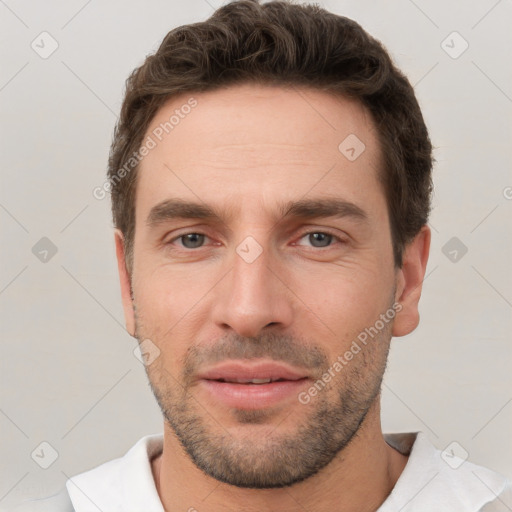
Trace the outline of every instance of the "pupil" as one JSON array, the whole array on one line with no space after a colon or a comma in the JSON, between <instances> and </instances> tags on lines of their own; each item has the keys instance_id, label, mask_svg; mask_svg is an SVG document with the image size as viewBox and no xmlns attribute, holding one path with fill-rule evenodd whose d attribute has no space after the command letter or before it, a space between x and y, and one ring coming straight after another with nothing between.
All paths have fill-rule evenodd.
<instances>
[{"instance_id":1,"label":"pupil","mask_svg":"<svg viewBox=\"0 0 512 512\"><path fill-rule=\"evenodd\" d=\"M323 247L328 246L331 241L332 237L331 235L324 233L314 233L310 234L310 242L311 240L313 246L319 247ZM317 242L321 242L318 246Z\"/></svg>"},{"instance_id":2,"label":"pupil","mask_svg":"<svg viewBox=\"0 0 512 512\"><path fill-rule=\"evenodd\" d=\"M198 247L202 244L204 237L205 236L200 234L194 233L190 234L188 234L183 237L183 243L185 247L190 248L194 248Z\"/></svg>"}]
</instances>

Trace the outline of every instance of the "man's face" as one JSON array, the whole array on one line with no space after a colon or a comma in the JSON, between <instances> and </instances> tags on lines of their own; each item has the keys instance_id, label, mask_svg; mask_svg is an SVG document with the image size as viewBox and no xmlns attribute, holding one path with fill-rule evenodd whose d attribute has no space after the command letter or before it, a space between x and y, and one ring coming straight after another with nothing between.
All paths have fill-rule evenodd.
<instances>
[{"instance_id":1,"label":"man's face","mask_svg":"<svg viewBox=\"0 0 512 512\"><path fill-rule=\"evenodd\" d=\"M389 313L398 295L386 199L377 175L381 160L375 129L367 112L357 103L312 90L246 85L171 99L157 114L147 132L158 143L141 162L137 185L133 272L131 281L134 315L125 294L128 328L160 355L146 367L150 383L168 424L196 465L210 476L240 487L280 487L305 479L323 468L349 443L367 415L376 409L394 321L378 322L380 315ZM155 130L192 96L198 104L167 133ZM201 216L190 208L176 208L173 199L212 209L219 217ZM344 356L361 333L375 332L360 349L350 360ZM284 378L280 383L231 383L222 381L240 378ZM331 378L315 392L308 391L331 367ZM337 200L338 207L324 216L312 207L332 207ZM332 368L336 361L343 362L341 370Z\"/></svg>"}]
</instances>

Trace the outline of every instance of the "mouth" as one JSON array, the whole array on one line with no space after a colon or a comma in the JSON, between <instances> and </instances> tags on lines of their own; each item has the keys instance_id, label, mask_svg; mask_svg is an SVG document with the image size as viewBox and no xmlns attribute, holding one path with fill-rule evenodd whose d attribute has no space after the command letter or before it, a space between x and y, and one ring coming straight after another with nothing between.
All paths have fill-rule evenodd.
<instances>
[{"instance_id":1,"label":"mouth","mask_svg":"<svg viewBox=\"0 0 512 512\"><path fill-rule=\"evenodd\" d=\"M240 384L258 384L256 385L267 384L273 382L280 382L302 380L307 377L297 379L286 379L282 378L274 379L268 378L264 378L242 379L244 378L236 379L208 379L210 380L214 380L218 382L224 382Z\"/></svg>"},{"instance_id":2,"label":"mouth","mask_svg":"<svg viewBox=\"0 0 512 512\"><path fill-rule=\"evenodd\" d=\"M247 409L260 409L270 407L278 404L293 397L296 398L298 394L311 378L305 371L285 364L267 361L251 363L241 362L225 362L200 374L199 379L201 386L215 403L220 403L230 408Z\"/></svg>"}]
</instances>

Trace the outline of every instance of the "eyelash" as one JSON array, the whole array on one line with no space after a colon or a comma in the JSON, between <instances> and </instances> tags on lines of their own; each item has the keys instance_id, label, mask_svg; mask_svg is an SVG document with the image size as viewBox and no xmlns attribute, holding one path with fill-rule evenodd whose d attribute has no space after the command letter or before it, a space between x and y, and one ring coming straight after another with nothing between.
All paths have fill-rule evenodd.
<instances>
[{"instance_id":1,"label":"eyelash","mask_svg":"<svg viewBox=\"0 0 512 512\"><path fill-rule=\"evenodd\" d=\"M339 243L343 244L347 242L341 238L337 235L327 230L310 230L312 231L303 232L298 239L298 241L309 235L314 234L324 234L329 236ZM168 241L165 245L172 245L176 241L182 239L188 235L194 234L195 235L201 235L209 238L207 234L197 231L190 231L181 234L175 237ZM204 245L197 248L187 248L181 245L180 249L187 251L196 251L200 249L204 248ZM319 249L326 250L330 249L334 245L330 245L325 247L318 247L310 246L310 248L315 249Z\"/></svg>"}]
</instances>

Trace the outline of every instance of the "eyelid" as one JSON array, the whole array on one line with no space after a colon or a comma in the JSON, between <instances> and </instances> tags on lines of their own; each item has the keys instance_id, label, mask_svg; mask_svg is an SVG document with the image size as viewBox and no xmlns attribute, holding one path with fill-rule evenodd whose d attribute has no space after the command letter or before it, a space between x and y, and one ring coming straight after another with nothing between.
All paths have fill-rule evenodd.
<instances>
[{"instance_id":1,"label":"eyelid","mask_svg":"<svg viewBox=\"0 0 512 512\"><path fill-rule=\"evenodd\" d=\"M327 228L313 228L302 232L297 238L296 240L300 240L306 236L315 233L320 233L328 235L333 237L337 242L341 243L345 243L348 241L347 236L344 237ZM328 246L324 248L326 249L330 248L332 246ZM315 247L314 247L316 249L320 249Z\"/></svg>"},{"instance_id":2,"label":"eyelid","mask_svg":"<svg viewBox=\"0 0 512 512\"><path fill-rule=\"evenodd\" d=\"M173 235L169 240L165 240L165 237L163 244L166 245L170 245L186 236L186 235L193 234L199 235L203 236L208 239L211 239L211 237L205 233L199 230L188 230L190 231L181 232L183 233ZM182 249L191 250L183 246L181 246ZM197 249L203 248L205 246L202 246Z\"/></svg>"},{"instance_id":3,"label":"eyelid","mask_svg":"<svg viewBox=\"0 0 512 512\"><path fill-rule=\"evenodd\" d=\"M326 227L320 227L316 228L308 226L294 239L297 241L310 234L317 233L322 233L333 237L338 243L346 243L348 240L346 235L341 235ZM168 240L166 242L164 236L164 245L170 245L189 234L195 234L203 236L211 240L211 236L204 232L208 230L200 229L195 230L190 228L183 228L184 231L176 233ZM206 247L204 245L195 249L190 249L182 246L181 248L185 250L197 250ZM332 246L328 246L324 248L327 249ZM312 247L318 249L318 248Z\"/></svg>"},{"instance_id":4,"label":"eyelid","mask_svg":"<svg viewBox=\"0 0 512 512\"><path fill-rule=\"evenodd\" d=\"M203 223L195 225L189 225L174 229L171 231L167 231L161 238L162 242L165 244L169 243L184 236L188 234L198 234L206 236L210 236L206 233L211 230Z\"/></svg>"}]
</instances>

